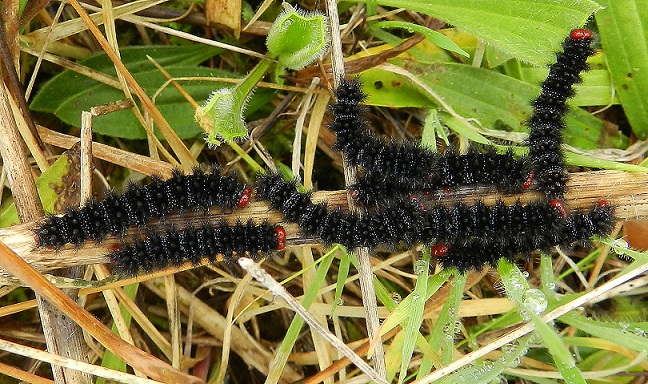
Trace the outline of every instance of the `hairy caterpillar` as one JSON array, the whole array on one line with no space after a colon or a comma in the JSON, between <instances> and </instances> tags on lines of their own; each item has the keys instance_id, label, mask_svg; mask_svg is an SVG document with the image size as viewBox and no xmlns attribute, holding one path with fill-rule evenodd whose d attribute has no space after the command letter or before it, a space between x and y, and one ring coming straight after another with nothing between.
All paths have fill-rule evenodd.
<instances>
[{"instance_id":1,"label":"hairy caterpillar","mask_svg":"<svg viewBox=\"0 0 648 384\"><path fill-rule=\"evenodd\" d=\"M538 189L551 198L563 198L568 177L565 168L564 156L561 150L562 140L561 131L564 127L564 116L567 110L566 100L574 95L573 85L581 81L580 73L588 68L586 60L594 52L590 47L592 36L590 31L583 29L575 29L563 43L563 52L556 54L557 61L550 66L548 77L541 85L542 91L538 98L531 103L534 108L533 114L529 121L530 131L527 143L535 180Z\"/></svg>"},{"instance_id":2,"label":"hairy caterpillar","mask_svg":"<svg viewBox=\"0 0 648 384\"><path fill-rule=\"evenodd\" d=\"M525 205L519 203L509 206L500 202L491 207L480 203L471 206L461 203L449 207L437 205L423 209L417 201L408 199L397 200L377 210L361 215L328 209L326 204L313 204L308 194L297 191L295 184L286 181L278 174L259 176L256 186L258 196L269 201L271 207L283 213L286 220L298 224L304 235L313 236L328 244L338 243L350 248L357 247L374 247L380 244L393 244L437 243L437 256L449 256L443 259L444 265L455 266L463 270L477 267L493 260L495 254L506 257L563 244L584 241L594 234L603 235L609 231L614 221L613 210L609 205L601 203L591 211L568 214L561 200L542 201ZM485 256L480 256L481 248L469 244L489 245L495 251L485 251ZM509 248L502 248L497 244L507 244L511 243ZM445 248L445 253L438 252L438 247Z\"/></svg>"},{"instance_id":3,"label":"hairy caterpillar","mask_svg":"<svg viewBox=\"0 0 648 384\"><path fill-rule=\"evenodd\" d=\"M411 142L385 141L367 130L364 117L365 109L358 104L365 98L358 80L342 80L336 91L336 101L331 107L334 118L329 127L336 135L335 147L343 152L350 164L365 167L365 173L351 189L360 203L369 206L378 205L398 194L405 195L464 185L478 184L487 185L506 192L514 192L529 188L533 179L537 188L551 198L562 198L567 179L561 147L562 137L560 132L564 125L563 119L567 109L566 100L574 94L572 86L580 80L579 73L587 69L586 58L594 52L589 46L592 37L591 32L577 28L563 43L564 51L557 54L557 62L550 66L548 78L543 82L540 96L532 102L535 111L529 121L530 133L528 140L529 156L515 158L511 153L499 154L491 147L482 152L473 150L461 155L450 152L443 154L433 153Z\"/></svg>"},{"instance_id":4,"label":"hairy caterpillar","mask_svg":"<svg viewBox=\"0 0 648 384\"><path fill-rule=\"evenodd\" d=\"M174 170L172 178L164 180L154 176L149 184L142 186L132 184L121 194L111 192L100 202L90 201L78 209L69 209L62 215L54 215L47 217L43 223L35 229L36 240L38 247L52 247L59 248L68 243L78 246L87 240L100 241L110 234L121 235L131 226L143 226L151 219L162 218L172 212L200 209L206 210L214 206L230 209L247 205L250 199L251 188L240 182L234 176L220 176L217 167L213 167L208 174L196 168L192 174L186 174L179 170Z\"/></svg>"},{"instance_id":5,"label":"hairy caterpillar","mask_svg":"<svg viewBox=\"0 0 648 384\"><path fill-rule=\"evenodd\" d=\"M197 264L204 258L214 261L219 254L226 260L230 260L234 257L247 256L256 258L260 255L265 255L275 250L280 250L284 248L286 235L283 227L264 223L260 225L256 225L250 222L233 225L217 224L207 224L197 227L186 227L180 230L171 228L163 232L150 233L146 238L136 240L133 244L124 246L108 255L115 266L115 273L122 275L135 275L142 272L150 272L172 266L178 266L186 262Z\"/></svg>"},{"instance_id":6,"label":"hairy caterpillar","mask_svg":"<svg viewBox=\"0 0 648 384\"><path fill-rule=\"evenodd\" d=\"M614 209L604 201L600 201L591 211L572 213L549 232L532 230L509 234L505 232L498 236L488 237L472 237L457 239L453 242L445 243L438 243L431 248L432 254L438 257L441 264L446 268L455 267L461 271L481 268L485 265L495 265L498 260L503 257L513 261L517 255L527 255L537 249L546 250L557 245L569 245L575 242L587 244L592 236L596 235L603 236L609 234L614 224Z\"/></svg>"}]
</instances>

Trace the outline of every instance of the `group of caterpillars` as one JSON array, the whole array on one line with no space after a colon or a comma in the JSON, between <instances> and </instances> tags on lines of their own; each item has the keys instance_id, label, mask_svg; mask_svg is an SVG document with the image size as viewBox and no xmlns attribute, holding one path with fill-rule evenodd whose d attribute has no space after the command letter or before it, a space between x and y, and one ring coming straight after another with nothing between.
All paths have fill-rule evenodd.
<instances>
[{"instance_id":1,"label":"group of caterpillars","mask_svg":"<svg viewBox=\"0 0 648 384\"><path fill-rule=\"evenodd\" d=\"M579 74L587 68L586 59L593 52L590 46L592 35L588 30L578 29L571 32L542 86L542 93L533 103L534 111L529 123L528 156L516 157L510 152L502 154L491 148L460 154L449 151L444 154L434 153L412 142L389 141L370 133L365 120L365 109L360 104L364 98L359 80L341 80L336 90L336 101L330 108L334 118L328 128L336 134L335 148L341 151L351 165L362 167L362 175L351 189L351 196L368 210L362 215L329 209L325 203L313 204L308 193L298 192L295 181L289 183L276 173L260 175L255 186L257 196L268 201L273 209L282 212L286 221L298 224L303 235L313 236L326 244L338 243L350 248L402 244L410 246L419 243L429 244L433 255L437 256L444 267L454 267L464 271L492 264L502 257L510 259L554 246L589 241L591 236L608 234L614 222L613 208L603 200L587 212L568 212L564 198L567 176L561 145L566 101L574 92L572 86L580 80ZM111 193L101 202L91 201L81 208L48 218L35 230L38 246L59 248L68 243L79 245L88 240L100 241L110 234L123 236L130 226L143 226L151 220L162 219L170 213L218 206L224 209L244 208L249 201L253 189L230 176L222 176L216 166L207 172L196 169L192 175L176 171L168 181L155 178L145 186L132 185L122 194ZM240 255L257 256L285 248L286 236L283 227L267 223L255 224L250 222L231 225L220 223L154 233L123 246L109 255L118 274L131 275L189 262L196 264L206 257L213 260L220 254L227 260ZM544 194L544 198L534 203L507 205L500 202L492 206L459 204L449 207L439 204L426 208L413 195L471 184L479 184L507 192L516 192L533 187Z\"/></svg>"}]
</instances>

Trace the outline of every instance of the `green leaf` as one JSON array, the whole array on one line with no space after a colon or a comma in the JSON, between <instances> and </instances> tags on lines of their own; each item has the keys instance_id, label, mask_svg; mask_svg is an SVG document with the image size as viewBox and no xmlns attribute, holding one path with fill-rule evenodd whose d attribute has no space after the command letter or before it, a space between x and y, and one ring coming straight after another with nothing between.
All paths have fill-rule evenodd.
<instances>
[{"instance_id":1,"label":"green leaf","mask_svg":"<svg viewBox=\"0 0 648 384\"><path fill-rule=\"evenodd\" d=\"M372 25L373 28L398 28L405 29L410 32L422 34L429 40L441 48L457 53L466 57L471 57L468 53L462 49L453 41L443 34L420 25L408 22L396 21L382 21L384 22L379 22Z\"/></svg>"},{"instance_id":2,"label":"green leaf","mask_svg":"<svg viewBox=\"0 0 648 384\"><path fill-rule=\"evenodd\" d=\"M421 326L425 307L429 269L428 254L427 257L421 260L417 260L414 264L415 273L417 277L415 288L412 294L412 310L404 326L405 334L401 356L399 378L398 384L403 383L406 377L408 367L412 357L416 341L419 335L419 330Z\"/></svg>"},{"instance_id":3,"label":"green leaf","mask_svg":"<svg viewBox=\"0 0 648 384\"><path fill-rule=\"evenodd\" d=\"M397 326L404 323L410 315L414 306L412 294L410 294L398 304L396 308L383 323L380 330L381 337ZM429 281L425 284L427 288L424 300L428 300L449 278L451 274L450 272L442 271L442 272L429 277ZM392 300L385 300L393 302Z\"/></svg>"},{"instance_id":4,"label":"green leaf","mask_svg":"<svg viewBox=\"0 0 648 384\"><path fill-rule=\"evenodd\" d=\"M607 245L611 247L614 252L618 254L623 254L635 260L630 266L626 267L626 272L632 269L638 265L642 265L648 263L648 252L641 252L625 247L620 246L624 243L617 244L617 243L614 239L606 238L599 238L597 241Z\"/></svg>"},{"instance_id":5,"label":"green leaf","mask_svg":"<svg viewBox=\"0 0 648 384\"><path fill-rule=\"evenodd\" d=\"M299 316L294 316L289 327L286 331L280 346L275 350L274 359L271 364L272 371L277 377L272 377L268 376L267 380L270 382L278 382L278 376L283 371L282 367L286 365L291 352L302 331L302 327L304 322L303 318ZM305 287L305 291L301 301L301 305L308 310L316 298L320 288L324 282L334 257L334 252L330 252L323 258L314 275L311 281L311 286Z\"/></svg>"},{"instance_id":6,"label":"green leaf","mask_svg":"<svg viewBox=\"0 0 648 384\"><path fill-rule=\"evenodd\" d=\"M519 132L528 132L526 123L532 111L529 102L540 93L539 85L529 83L485 69L460 64L444 63L426 65L395 58L394 63L417 75L423 83L435 92L461 116L476 119L485 128ZM366 85L362 90L369 95L367 104L374 105L401 106L439 108L437 103L403 77L378 68L373 68L362 73L362 78ZM602 122L585 111L572 107L566 117L566 127L563 132L566 143L579 148L588 149L595 149L599 147L598 142L602 127ZM612 140L614 145L620 148L626 141L620 134ZM382 81L379 88L374 85L378 81Z\"/></svg>"},{"instance_id":7,"label":"green leaf","mask_svg":"<svg viewBox=\"0 0 648 384\"><path fill-rule=\"evenodd\" d=\"M542 339L544 347L546 346L555 363L559 371L566 382L580 384L586 384L570 352L554 329L545 323L539 315L547 308L538 308L537 304L537 297L529 296L531 289L525 276L516 265L505 259L500 259L497 267L502 282L506 289L507 297L515 302L524 318L532 322L537 333ZM547 301L543 294L537 289L532 289L540 295L540 299Z\"/></svg>"},{"instance_id":8,"label":"green leaf","mask_svg":"<svg viewBox=\"0 0 648 384\"><path fill-rule=\"evenodd\" d=\"M393 108L403 108L407 107L420 108L429 107L431 104L428 98L417 88L412 85L401 76L391 72L373 68L361 73L361 80L363 84L363 90L368 96L365 104L376 106L383 106Z\"/></svg>"},{"instance_id":9,"label":"green leaf","mask_svg":"<svg viewBox=\"0 0 648 384\"><path fill-rule=\"evenodd\" d=\"M233 73L195 66L220 51L216 48L188 46L190 47L132 47L123 49L122 58L134 77L151 97L167 80L145 56L150 55L174 77L236 77ZM80 116L82 111L101 104L122 100L124 96L122 91L79 74L68 70L56 76L44 85L31 103L31 108L37 111L53 113L64 122L73 126L80 126ZM161 112L181 138L192 138L203 132L193 118L194 109L180 93L173 86L168 86L154 100ZM146 139L146 133L130 110L123 110L93 119L93 132L110 136L132 139ZM195 100L205 100L215 88L221 88L226 85L207 81L188 81L180 83ZM102 54L83 61L82 64L111 76L115 74L114 67L108 58ZM260 91L251 99L247 111L248 115L265 106L275 93L265 89Z\"/></svg>"},{"instance_id":10,"label":"green leaf","mask_svg":"<svg viewBox=\"0 0 648 384\"><path fill-rule=\"evenodd\" d=\"M446 145L449 145L448 137L439 117L438 109L430 109L425 118L424 126L422 131L421 144L423 147L430 148L431 151L435 152L438 150L436 141L437 137L443 140Z\"/></svg>"},{"instance_id":11,"label":"green leaf","mask_svg":"<svg viewBox=\"0 0 648 384\"><path fill-rule=\"evenodd\" d=\"M528 346L532 337L527 336L517 340L515 344L508 345L502 348L502 356L494 361L489 361L482 364L477 364L469 365L456 372L446 376L434 383L437 384L468 383L496 383L501 382L499 375L508 367L515 367L524 355L528 353Z\"/></svg>"},{"instance_id":12,"label":"green leaf","mask_svg":"<svg viewBox=\"0 0 648 384\"><path fill-rule=\"evenodd\" d=\"M570 312L560 317L560 321L589 334L603 339L638 352L643 352L648 353L648 340L643 334L644 331L640 328L629 324L625 325L615 322L610 322L606 323L581 316L572 312Z\"/></svg>"},{"instance_id":13,"label":"green leaf","mask_svg":"<svg viewBox=\"0 0 648 384\"><path fill-rule=\"evenodd\" d=\"M54 213L56 209L56 204L59 200L59 194L64 184L63 179L69 175L71 167L73 167L72 162L76 160L69 156L67 152L62 156L44 172L42 173L36 181L36 186L45 212L50 213ZM13 200L6 200L10 203L2 208L2 212L0 215L0 228L6 227L20 223Z\"/></svg>"},{"instance_id":14,"label":"green leaf","mask_svg":"<svg viewBox=\"0 0 648 384\"><path fill-rule=\"evenodd\" d=\"M330 315L332 316L334 314L337 307L341 302L342 298L342 294L344 290L344 286L349 274L351 263L351 256L346 252L341 252L340 261L336 281L336 285L335 294Z\"/></svg>"},{"instance_id":15,"label":"green leaf","mask_svg":"<svg viewBox=\"0 0 648 384\"><path fill-rule=\"evenodd\" d=\"M596 18L600 33L601 41L606 54L607 62L617 93L634 133L642 140L648 138L648 15L648 3L644 0L602 0L601 4L606 7Z\"/></svg>"},{"instance_id":16,"label":"green leaf","mask_svg":"<svg viewBox=\"0 0 648 384\"><path fill-rule=\"evenodd\" d=\"M152 57L161 67L174 66L196 66L207 59L220 53L223 49L206 46L190 45L192 46L146 46L126 47L121 49L120 53L122 61L132 74L156 69L152 62L146 56ZM32 108L38 111L54 113L65 100L72 98L85 90L98 84L96 80L70 70L66 70L47 81L35 96L31 104ZM106 54L102 53L82 60L79 64L114 77L116 73L113 63Z\"/></svg>"},{"instance_id":17,"label":"green leaf","mask_svg":"<svg viewBox=\"0 0 648 384\"><path fill-rule=\"evenodd\" d=\"M644 172L648 171L648 168L642 166L597 158L587 155L570 152L565 153L566 162L571 165L578 166L600 169L616 170L632 172Z\"/></svg>"},{"instance_id":18,"label":"green leaf","mask_svg":"<svg viewBox=\"0 0 648 384\"><path fill-rule=\"evenodd\" d=\"M315 12L306 12L293 8L289 3L284 3L284 10L276 19L269 31L266 43L270 56L276 58L283 66L295 70L302 69L322 56L328 46L329 38L326 18L323 14Z\"/></svg>"},{"instance_id":19,"label":"green leaf","mask_svg":"<svg viewBox=\"0 0 648 384\"><path fill-rule=\"evenodd\" d=\"M405 8L441 19L461 29L471 33L490 44L522 60L538 65L543 65L553 60L554 53L571 29L584 25L588 17L602 8L596 3L589 0L522 0L512 1L490 0L377 0L378 5Z\"/></svg>"},{"instance_id":20,"label":"green leaf","mask_svg":"<svg viewBox=\"0 0 648 384\"><path fill-rule=\"evenodd\" d=\"M566 347L561 338L552 327L547 324L538 316L530 311L531 320L535 326L536 332L542 340L542 344L546 346L565 382L577 384L587 384L580 371L576 366L576 363L569 349Z\"/></svg>"},{"instance_id":21,"label":"green leaf","mask_svg":"<svg viewBox=\"0 0 648 384\"><path fill-rule=\"evenodd\" d=\"M63 121L73 126L80 126L80 115L82 110L88 110L94 106L123 99L123 92L104 84L95 82L84 89L76 91L64 87L61 92L70 96L61 100L54 110L41 108L41 104L32 103L32 109L42 111L52 112ZM167 86L155 99L155 104L181 138L190 138L195 137L203 132L194 119L194 109L180 93L172 86ZM146 134L139 122L129 109L93 118L93 132L110 136L131 139L146 139ZM168 67L164 69L173 77L235 77L232 73L207 68L193 67ZM226 84L204 81L179 82L188 93L196 100L206 99L214 89L223 88ZM134 77L151 97L166 81L166 78L156 69L134 74ZM250 102L246 113L251 113L265 105L274 93L268 90L260 90Z\"/></svg>"},{"instance_id":22,"label":"green leaf","mask_svg":"<svg viewBox=\"0 0 648 384\"><path fill-rule=\"evenodd\" d=\"M606 69L593 69L581 75L583 82L575 86L576 95L571 99L570 104L576 106L603 106L611 104L620 104L613 89L609 71ZM524 80L529 83L534 84L540 84L547 76L548 72L548 68L524 68L522 71Z\"/></svg>"}]
</instances>

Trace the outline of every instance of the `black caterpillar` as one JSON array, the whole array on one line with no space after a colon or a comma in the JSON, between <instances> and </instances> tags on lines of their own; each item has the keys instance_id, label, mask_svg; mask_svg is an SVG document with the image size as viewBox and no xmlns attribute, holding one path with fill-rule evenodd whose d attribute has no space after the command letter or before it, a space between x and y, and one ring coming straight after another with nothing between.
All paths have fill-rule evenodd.
<instances>
[{"instance_id":1,"label":"black caterpillar","mask_svg":"<svg viewBox=\"0 0 648 384\"><path fill-rule=\"evenodd\" d=\"M514 193L530 188L533 178L530 172L530 164L525 157L516 159L511 152L500 154L491 149L486 149L486 152L480 152L476 149L470 149L467 154L461 155L454 153L446 154L438 158L438 172L420 180L408 178L397 179L390 175L386 175L378 171L365 171L363 177L358 178L356 183L349 187L353 198L358 203L367 208L376 207L386 204L393 199L399 196L419 195L464 185L474 185L493 186L498 190L508 193Z\"/></svg>"},{"instance_id":2,"label":"black caterpillar","mask_svg":"<svg viewBox=\"0 0 648 384\"><path fill-rule=\"evenodd\" d=\"M99 243L110 234L121 235L131 226L143 226L151 219L162 218L172 212L200 209L205 211L214 206L230 209L247 205L251 195L251 188L240 182L234 177L220 175L217 167L213 167L208 174L196 168L192 174L186 174L179 170L174 170L171 179L162 180L154 175L150 184L142 186L132 184L121 194L110 192L102 202L90 201L79 209L68 209L65 214L48 216L43 224L35 228L37 246L59 248L68 243L78 246L88 239Z\"/></svg>"},{"instance_id":3,"label":"black caterpillar","mask_svg":"<svg viewBox=\"0 0 648 384\"><path fill-rule=\"evenodd\" d=\"M532 117L529 121L530 133L527 143L537 188L551 198L562 198L564 194L568 177L565 167L564 157L561 150L562 140L561 130L564 126L564 116L567 110L566 100L574 95L573 85L581 81L580 73L589 68L585 61L594 52L590 47L593 33L584 29L574 29L563 43L563 52L556 54L557 59L555 64L551 65L547 79L541 84L542 88L540 96L532 102L534 109Z\"/></svg>"},{"instance_id":4,"label":"black caterpillar","mask_svg":"<svg viewBox=\"0 0 648 384\"><path fill-rule=\"evenodd\" d=\"M336 91L336 102L329 107L334 117L328 128L336 134L336 140L334 148L343 152L347 160L351 165L360 166L373 170L378 170L382 173L398 178L405 178L423 180L437 171L438 154L433 153L413 142L404 142L386 141L370 132L367 128L367 124L364 118L365 108L359 104L366 96L360 89L361 84L357 79L341 81Z\"/></svg>"},{"instance_id":5,"label":"black caterpillar","mask_svg":"<svg viewBox=\"0 0 648 384\"><path fill-rule=\"evenodd\" d=\"M350 247L364 246L373 247L379 244L396 244L401 242L410 245L414 244L419 238L416 229L420 216L417 202L403 200L401 204L394 204L393 208L375 212L370 216L360 217L356 215L337 210L329 211L325 203L313 204L308 194L297 192L295 183L286 182L279 174L267 174L258 177L256 185L257 196L270 202L271 207L283 213L287 221L297 223L304 235L315 236L326 244L338 243Z\"/></svg>"},{"instance_id":6,"label":"black caterpillar","mask_svg":"<svg viewBox=\"0 0 648 384\"><path fill-rule=\"evenodd\" d=\"M365 173L351 189L354 197L362 204L368 206L379 205L399 194L404 195L431 191L463 185L479 184L491 186L506 193L518 192L531 186L531 181L535 179L538 189L550 198L563 198L567 177L563 156L561 151L563 120L567 108L566 100L574 94L572 86L580 80L579 74L587 68L586 59L594 51L589 47L592 33L584 29L573 30L563 44L564 51L557 54L557 62L551 66L548 78L543 82L541 95L532 103L534 111L529 123L531 130L527 143L530 155L516 159L511 153L499 154L489 147L483 152L473 150L462 156L451 152L443 155L430 152L412 142L398 143L394 141L387 142L377 137L366 128L367 123L363 117L364 109L359 104L365 97L360 88L358 79L341 81L336 93L336 101L331 107L334 118L328 129L336 133L335 148L341 150L351 165L365 167Z\"/></svg>"},{"instance_id":7,"label":"black caterpillar","mask_svg":"<svg viewBox=\"0 0 648 384\"><path fill-rule=\"evenodd\" d=\"M432 152L412 142L385 141L369 131L364 117L365 109L358 104L366 97L360 88L360 81L356 79L341 81L336 91L336 101L330 108L334 118L328 128L335 133L336 139L334 147L342 152L351 165L362 166L368 174L380 175L397 180L406 185L410 183L428 183L429 188L450 187L465 184L491 184L506 190L518 190L528 177L530 169L526 163L516 160L511 153L499 154L490 148L483 152L473 150L465 155L450 153L443 155ZM491 177L480 172L486 167L492 175L513 171L510 177L503 181L501 177ZM457 171L464 172L462 176Z\"/></svg>"},{"instance_id":8,"label":"black caterpillar","mask_svg":"<svg viewBox=\"0 0 648 384\"><path fill-rule=\"evenodd\" d=\"M370 132L364 117L365 109L358 104L367 96L361 92L359 79L341 80L336 92L336 101L330 108L334 117L328 128L336 134L334 148L340 150L351 165L364 167L367 177L367 182L360 181L354 188L361 203L370 205L374 203L371 196L379 196L373 194L371 182L381 178L390 180L412 193L428 191L468 184L483 184L507 191L519 191L530 174L530 164L525 160L514 159L513 153L499 154L491 147L482 152L474 149L464 155L449 152L444 155L433 153L413 142L400 142L383 140Z\"/></svg>"},{"instance_id":9,"label":"black caterpillar","mask_svg":"<svg viewBox=\"0 0 648 384\"><path fill-rule=\"evenodd\" d=\"M204 257L214 262L219 254L228 261L235 257L247 256L254 258L285 247L286 232L282 227L265 223L258 226L248 221L246 224L238 223L232 226L223 224L206 224L199 227L187 227L181 230L175 229L169 229L161 233L151 233L146 238L136 240L134 244L124 246L108 255L115 267L114 272L120 275L131 276L140 273L145 273L173 266L179 266L187 261L195 265L199 264Z\"/></svg>"},{"instance_id":10,"label":"black caterpillar","mask_svg":"<svg viewBox=\"0 0 648 384\"><path fill-rule=\"evenodd\" d=\"M567 216L564 220L558 221L548 232L531 227L527 231L507 233L503 232L499 235L495 236L459 238L453 242L445 243L438 243L431 248L431 253L438 258L444 268L455 267L462 272L473 269L478 269L486 265L495 265L502 256L512 262L518 254L529 255L532 251L540 249L545 250L557 245L566 246L576 242L586 245L590 242L590 238L595 235L603 236L609 234L614 224L614 209L604 201L600 201L597 206L587 212L580 212Z\"/></svg>"},{"instance_id":11,"label":"black caterpillar","mask_svg":"<svg viewBox=\"0 0 648 384\"><path fill-rule=\"evenodd\" d=\"M304 235L316 237L326 244L337 243L349 248L362 247L374 247L380 244L402 244L410 246L416 243L438 243L434 248L437 256L445 256L438 250L445 249L448 257L443 257L443 265L449 267L455 266L462 270L483 266L486 259L490 264L500 257L512 257L521 253L526 254L537 249L546 249L555 245L568 244L578 241L584 241L594 234L603 235L609 232L614 222L613 209L603 202L589 212L568 214L561 200L551 200L523 205L518 203L509 207L500 202L490 207L480 203L470 206L460 203L450 208L438 204L424 210L416 200L407 199L394 201L378 210L362 215L334 210L329 211L324 203L314 204L308 194L297 192L295 183L286 182L279 174L268 174L258 178L256 185L257 195L270 202L271 207L283 213L287 221L297 223ZM480 248L467 246L476 242L483 246L489 245L491 250L482 257ZM510 249L498 246L509 241ZM580 224L585 225L583 232L578 232ZM496 254L501 256L492 259Z\"/></svg>"}]
</instances>

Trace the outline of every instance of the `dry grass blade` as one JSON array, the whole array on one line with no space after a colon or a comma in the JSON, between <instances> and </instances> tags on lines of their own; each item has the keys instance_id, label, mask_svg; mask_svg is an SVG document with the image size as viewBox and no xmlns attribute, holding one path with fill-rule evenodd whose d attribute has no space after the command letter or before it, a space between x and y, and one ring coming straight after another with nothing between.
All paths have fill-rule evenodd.
<instances>
[{"instance_id":1,"label":"dry grass blade","mask_svg":"<svg viewBox=\"0 0 648 384\"><path fill-rule=\"evenodd\" d=\"M263 373L267 374L273 356L270 352L266 350L247 333L241 330L238 326L230 325L225 318L207 304L198 299L190 292L178 286L177 293L177 298L182 312L188 314L192 310L195 323L198 325L206 332L222 341L226 331L230 331L232 340L236 340L236 343L232 345L233 351L243 358L246 363ZM165 289L159 282L150 280L144 283L145 286L161 298L166 298ZM301 377L290 367L285 367L282 377L282 383L289 383L297 380Z\"/></svg>"},{"instance_id":2,"label":"dry grass blade","mask_svg":"<svg viewBox=\"0 0 648 384\"><path fill-rule=\"evenodd\" d=\"M91 374L100 377L113 380L124 383L135 384L156 384L160 382L140 377L75 360L15 343L0 339L0 350L14 353L52 364ZM36 384L48 384L54 382L23 371L17 372L16 368L0 363L0 371L8 375Z\"/></svg>"},{"instance_id":3,"label":"dry grass blade","mask_svg":"<svg viewBox=\"0 0 648 384\"><path fill-rule=\"evenodd\" d=\"M378 383L387 384L387 381L381 376L345 344L334 335L327 329L326 329L305 309L273 278L252 260L248 258L241 258L238 263L258 281L271 291L275 296L280 297L289 305L291 309L298 313L310 327L316 329L318 333L322 336L332 345L346 357L350 360L361 370L374 381Z\"/></svg>"},{"instance_id":4,"label":"dry grass blade","mask_svg":"<svg viewBox=\"0 0 648 384\"><path fill-rule=\"evenodd\" d=\"M379 328L379 324L376 293L374 285L374 276L371 270L371 257L369 248L358 248L354 250L358 263L358 268L360 275L360 284L362 292L362 298L367 317L366 322L367 328L367 332L370 338L375 338ZM337 0L328 0L326 3L330 26L332 55L331 55L333 78L335 86L345 77L345 70L340 33L340 26L337 8ZM375 368L381 377L386 377L386 369L384 351L382 340L378 336L373 350L370 354L373 358ZM356 169L348 163L343 156L345 184L347 187L356 183ZM362 209L354 204L350 194L346 197L351 211L361 213Z\"/></svg>"},{"instance_id":5,"label":"dry grass blade","mask_svg":"<svg viewBox=\"0 0 648 384\"><path fill-rule=\"evenodd\" d=\"M180 139L140 85L136 81L122 62L110 46L107 40L84 9L80 5L76 0L71 0L70 3L75 9L104 50L128 85L137 96L161 132L175 152L184 168L188 170L197 163L185 145ZM164 154L166 150L159 141L155 144ZM150 136L156 141L154 132L150 132ZM172 161L174 159L170 158L168 160Z\"/></svg>"},{"instance_id":6,"label":"dry grass blade","mask_svg":"<svg viewBox=\"0 0 648 384\"><path fill-rule=\"evenodd\" d=\"M198 384L203 382L197 378L179 371L158 359L129 344L117 337L91 314L78 305L35 270L28 265L23 260L4 244L0 243L1 260L3 268L11 273L33 289L38 294L46 299L52 304L80 325L107 348L120 356L133 367L160 381L177 383L182 382Z\"/></svg>"}]
</instances>

